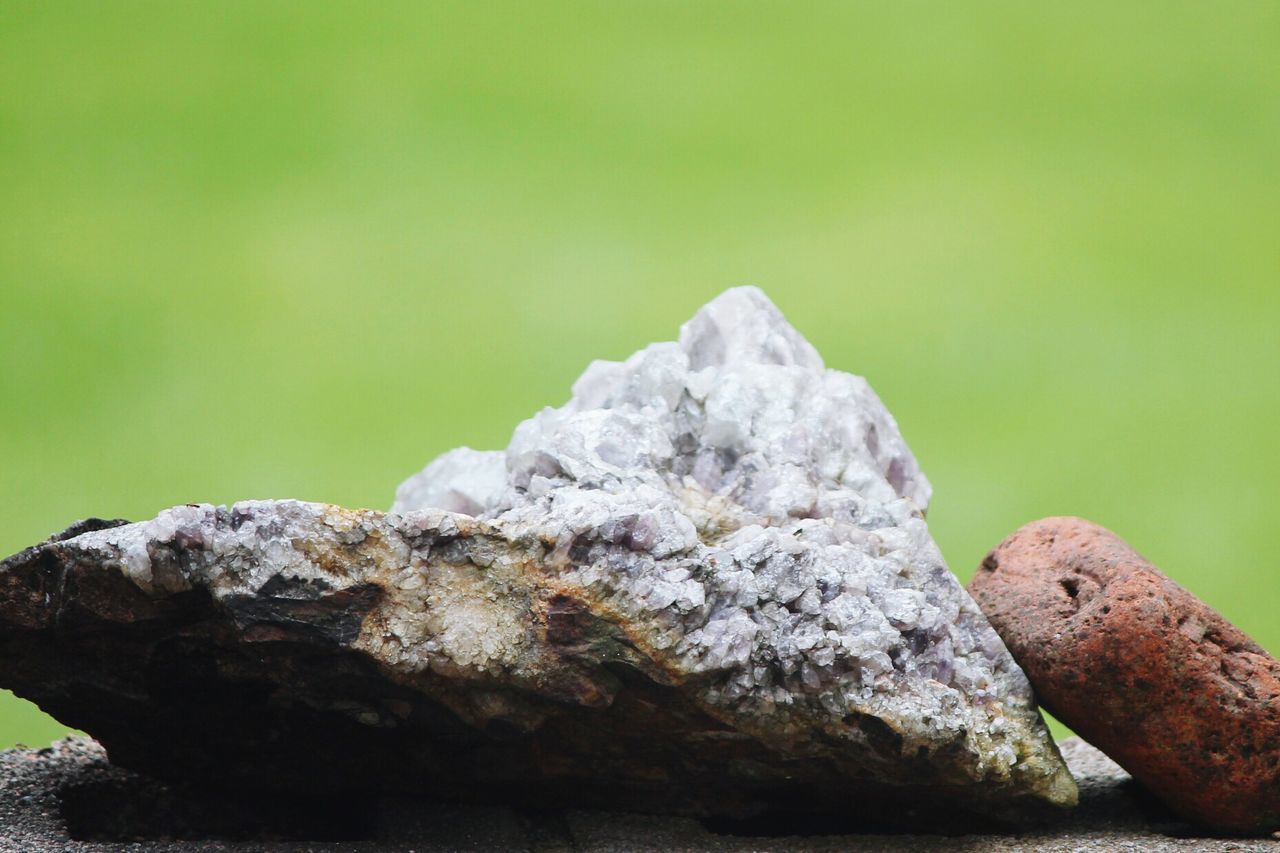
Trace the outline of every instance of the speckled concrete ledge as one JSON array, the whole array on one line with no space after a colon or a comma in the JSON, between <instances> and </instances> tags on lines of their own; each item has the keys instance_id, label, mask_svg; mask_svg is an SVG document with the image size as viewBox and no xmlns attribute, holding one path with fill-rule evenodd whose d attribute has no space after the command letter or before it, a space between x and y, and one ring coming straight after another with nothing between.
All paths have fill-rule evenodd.
<instances>
[{"instance_id":1,"label":"speckled concrete ledge","mask_svg":"<svg viewBox=\"0 0 1280 853\"><path fill-rule=\"evenodd\" d=\"M1200 837L1149 798L1117 765L1079 739L1063 743L1063 753L1081 788L1081 805L1054 825L1027 834L940 836L859 834L853 824L834 823L801 827L705 825L695 820L585 811L523 813L504 808L465 807L383 800L358 804L232 802L191 796L110 765L101 747L87 738L68 738L44 749L15 749L0 754L0 849L7 851L101 851L119 849L150 851L433 851L456 850L599 851L644 850L683 851L806 851L1025 850L1048 851L1111 850L1157 851L1220 850L1280 852L1280 841L1265 839L1213 839Z\"/></svg>"}]
</instances>

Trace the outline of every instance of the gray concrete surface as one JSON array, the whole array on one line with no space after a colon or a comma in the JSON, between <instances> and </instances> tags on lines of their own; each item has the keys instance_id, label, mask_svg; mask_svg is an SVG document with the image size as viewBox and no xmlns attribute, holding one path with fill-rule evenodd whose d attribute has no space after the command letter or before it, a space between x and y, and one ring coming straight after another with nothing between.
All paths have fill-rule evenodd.
<instances>
[{"instance_id":1,"label":"gray concrete surface","mask_svg":"<svg viewBox=\"0 0 1280 853\"><path fill-rule=\"evenodd\" d=\"M850 834L741 835L757 827L708 827L692 819L569 810L531 814L498 807L450 806L386 800L356 806L329 804L232 803L191 797L110 765L98 744L85 738L69 738L44 749L15 749L0 754L0 850L39 853L46 851L408 851L420 853L455 850L535 851L915 851L924 849L958 851L1158 851L1223 850L1280 852L1280 840L1203 838L1158 806L1110 760L1080 740L1066 741L1062 750L1081 787L1081 806L1050 825L1024 833L951 836Z\"/></svg>"}]
</instances>

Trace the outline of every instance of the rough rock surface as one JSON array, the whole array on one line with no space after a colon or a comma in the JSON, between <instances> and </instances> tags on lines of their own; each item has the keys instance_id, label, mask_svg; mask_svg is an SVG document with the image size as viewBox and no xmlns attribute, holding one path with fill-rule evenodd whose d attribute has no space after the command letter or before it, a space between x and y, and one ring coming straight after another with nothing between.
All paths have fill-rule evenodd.
<instances>
[{"instance_id":1,"label":"rough rock surface","mask_svg":"<svg viewBox=\"0 0 1280 853\"><path fill-rule=\"evenodd\" d=\"M1026 678L941 558L923 519L930 489L890 415L863 379L829 369L759 290L738 288L719 297L684 326L678 342L651 346L622 363L595 362L575 385L573 400L520 424L506 452L453 451L402 486L391 514L288 501L175 507L146 523L75 530L0 563L0 683L103 741L115 762L167 778L194 772L221 784L319 791L408 790L462 799L536 803L624 804L637 810L740 814L771 810L880 809L904 821L956 804L993 812L1027 800L1074 803L1075 787L1038 716Z\"/></svg>"},{"instance_id":2,"label":"rough rock surface","mask_svg":"<svg viewBox=\"0 0 1280 853\"><path fill-rule=\"evenodd\" d=\"M1108 753L1163 800L1191 820L1229 832L1269 832L1280 828L1280 663L1229 622L1156 569L1113 532L1080 518L1047 518L1022 527L987 556L969 588L1031 678L1047 709Z\"/></svg>"},{"instance_id":3,"label":"rough rock surface","mask_svg":"<svg viewBox=\"0 0 1280 853\"><path fill-rule=\"evenodd\" d=\"M786 823L718 821L571 809L531 811L507 807L452 805L395 797L340 802L232 797L163 784L110 765L101 746L86 738L69 738L45 749L16 749L0 753L0 851L19 853L98 853L113 850L177 853L192 851L260 851L264 853L416 851L422 853L457 850L598 853L641 850L664 851L827 853L852 850L910 853L921 850L968 851L1139 851L1253 851L1275 853L1280 845L1268 840L1245 841L1201 838L1158 804L1117 765L1077 738L1061 744L1062 752L1080 787L1080 807L1058 813L1050 824L1016 834L980 834L979 827L958 827L955 835L874 834L857 822L802 819Z\"/></svg>"}]
</instances>

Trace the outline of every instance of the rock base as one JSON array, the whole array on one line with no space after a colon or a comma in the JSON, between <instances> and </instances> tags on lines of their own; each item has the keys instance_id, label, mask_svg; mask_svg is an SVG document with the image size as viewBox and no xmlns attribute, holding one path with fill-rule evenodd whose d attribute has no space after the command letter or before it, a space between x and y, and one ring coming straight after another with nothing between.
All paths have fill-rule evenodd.
<instances>
[{"instance_id":1,"label":"rock base","mask_svg":"<svg viewBox=\"0 0 1280 853\"><path fill-rule=\"evenodd\" d=\"M573 810L536 812L388 799L324 801L256 797L244 800L180 790L110 765L101 746L88 738L71 737L43 749L15 749L0 754L0 851L94 851L116 849L122 842L139 851L246 850L262 851L503 850L551 851L678 850L695 851L980 850L1254 850L1280 853L1280 843L1269 839L1203 839L1161 807L1118 766L1078 738L1062 743L1062 752L1080 786L1081 806L1031 834L933 836L878 833L851 818L806 818L803 823L731 822Z\"/></svg>"}]
</instances>

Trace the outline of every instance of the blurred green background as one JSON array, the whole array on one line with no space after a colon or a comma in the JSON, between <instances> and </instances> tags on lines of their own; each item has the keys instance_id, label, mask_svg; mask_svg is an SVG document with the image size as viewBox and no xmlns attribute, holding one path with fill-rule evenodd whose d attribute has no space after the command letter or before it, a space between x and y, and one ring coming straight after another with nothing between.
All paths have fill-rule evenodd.
<instances>
[{"instance_id":1,"label":"blurred green background","mask_svg":"<svg viewBox=\"0 0 1280 853\"><path fill-rule=\"evenodd\" d=\"M0 24L0 553L13 553L82 516L145 518L174 503L282 496L386 508L400 479L451 446L503 447L518 419L567 397L570 383L593 357L620 357L675 330L702 303L729 285L760 284L833 366L867 375L897 418L937 489L930 522L955 571L966 580L987 549L1020 524L1047 514L1083 514L1111 527L1272 650L1280 650L1273 508L1280 412L1280 6L1268 3L899 4L116 2L2 2ZM24 701L0 698L0 743L46 743L63 729Z\"/></svg>"}]
</instances>

